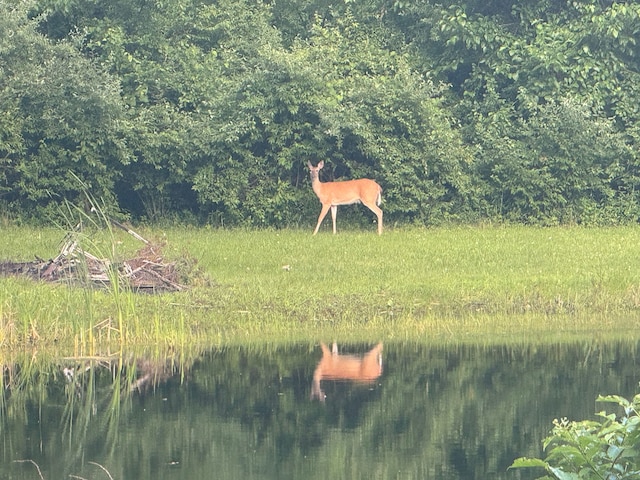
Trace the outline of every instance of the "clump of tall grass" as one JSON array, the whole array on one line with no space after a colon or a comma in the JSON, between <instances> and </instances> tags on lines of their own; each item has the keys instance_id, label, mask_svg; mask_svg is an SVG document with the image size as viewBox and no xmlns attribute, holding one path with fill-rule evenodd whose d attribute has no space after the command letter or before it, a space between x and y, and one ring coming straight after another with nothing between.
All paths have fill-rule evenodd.
<instances>
[{"instance_id":1,"label":"clump of tall grass","mask_svg":"<svg viewBox=\"0 0 640 480\"><path fill-rule=\"evenodd\" d=\"M86 339L80 338L80 344L95 345L95 333L97 329L106 333L106 342L112 345L112 335L118 339L121 348L125 346L128 332L126 322L128 318L135 317L135 310L132 294L124 286L117 266L120 260L118 256L118 243L111 220L107 214L105 205L100 203L85 188L88 210L66 202L67 209L63 216L67 227L66 236L72 242L78 245L77 251L89 253L94 257L103 260L107 277L105 285L110 299L111 314L105 318L99 318L100 314L96 310L96 305L93 300L94 296L92 290L85 255L78 255L77 260L84 278L84 286L82 290L85 302L85 312L87 316L88 328L80 332L82 338L86 333Z\"/></svg>"}]
</instances>

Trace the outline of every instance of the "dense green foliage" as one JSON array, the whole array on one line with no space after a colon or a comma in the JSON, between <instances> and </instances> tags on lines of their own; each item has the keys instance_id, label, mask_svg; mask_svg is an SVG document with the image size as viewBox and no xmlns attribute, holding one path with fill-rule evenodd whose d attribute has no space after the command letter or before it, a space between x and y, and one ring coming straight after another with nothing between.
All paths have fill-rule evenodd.
<instances>
[{"instance_id":1,"label":"dense green foliage","mask_svg":"<svg viewBox=\"0 0 640 480\"><path fill-rule=\"evenodd\" d=\"M177 218L211 223L279 227L313 223L319 207L307 180L306 162L328 161L326 180L367 176L375 178L384 188L385 216L392 222L440 223L446 221L508 220L542 224L573 223L603 224L635 222L640 214L638 204L640 121L640 67L637 42L640 25L640 4L628 1L490 1L372 0L367 2L308 0L217 0L115 0L107 3L82 0L0 0L0 212L8 218L42 218L64 200L76 201L81 190L77 176L113 209L140 219Z\"/></svg>"},{"instance_id":2,"label":"dense green foliage","mask_svg":"<svg viewBox=\"0 0 640 480\"><path fill-rule=\"evenodd\" d=\"M640 418L638 414L640 403L640 395L636 395L631 401L616 395L603 397L599 397L598 401L616 403L623 408L623 414L619 417L614 413L608 414L604 412L599 413L600 421L570 421L565 418L554 421L554 427L550 436L545 439L544 446L548 453L546 460L525 458L517 459L511 468L544 467L549 474L545 479L557 479L594 480L605 479L618 480L639 478L640 472Z\"/></svg>"}]
</instances>

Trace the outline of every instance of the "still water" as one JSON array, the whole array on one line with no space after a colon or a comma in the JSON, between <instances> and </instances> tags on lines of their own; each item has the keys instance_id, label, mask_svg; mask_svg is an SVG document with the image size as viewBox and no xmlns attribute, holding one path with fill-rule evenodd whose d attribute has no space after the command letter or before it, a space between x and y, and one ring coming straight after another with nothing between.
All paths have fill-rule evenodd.
<instances>
[{"instance_id":1,"label":"still water","mask_svg":"<svg viewBox=\"0 0 640 480\"><path fill-rule=\"evenodd\" d=\"M638 391L640 346L635 343L603 343L587 339L579 343L547 346L501 346L378 344L325 346L319 344L213 349L191 360L153 361L142 356L116 362L92 361L61 362L45 372L24 372L25 367L4 365L0 414L0 479L253 479L530 479L543 472L507 471L514 457L542 455L541 442L550 430L553 418L588 419L597 411L615 407L594 402L598 394L619 394L629 398Z\"/></svg>"}]
</instances>

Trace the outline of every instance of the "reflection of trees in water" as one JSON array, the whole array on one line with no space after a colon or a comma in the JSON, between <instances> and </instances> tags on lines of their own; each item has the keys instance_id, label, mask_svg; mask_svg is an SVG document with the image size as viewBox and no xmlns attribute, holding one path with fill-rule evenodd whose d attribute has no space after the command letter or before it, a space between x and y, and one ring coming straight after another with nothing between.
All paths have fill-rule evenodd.
<instances>
[{"instance_id":1,"label":"reflection of trees in water","mask_svg":"<svg viewBox=\"0 0 640 480\"><path fill-rule=\"evenodd\" d=\"M149 356L132 356L128 359L95 357L54 362L36 362L35 357L18 358L2 367L1 428L2 437L12 444L25 445L24 452L16 453L16 458L4 458L6 466L17 463L31 464L43 467L41 475L47 479L79 475L82 469L90 470L106 468L86 458L88 452L96 452L97 456L116 457L121 428L121 414L134 395L142 396L151 392L158 386L177 375L181 378L188 366L182 359L172 358L153 359ZM25 470L25 479L34 477ZM14 462L18 459L29 459L25 462Z\"/></svg>"},{"instance_id":2,"label":"reflection of trees in water","mask_svg":"<svg viewBox=\"0 0 640 480\"><path fill-rule=\"evenodd\" d=\"M613 389L617 392L633 391L637 384L636 345L600 345L596 343L570 345L507 347L494 346L488 347L466 346L435 348L420 351L424 357L418 363L407 354L395 359L387 351L387 364L403 372L403 376L395 376L390 370L384 392L397 392L393 400L385 403L395 409L396 425L401 425L403 434L396 438L405 445L396 447L412 451L417 464L422 452L430 452L430 470L456 469L460 478L507 478L505 471L515 456L540 454L540 441L550 431L552 419L556 417L589 418L596 411L595 400L597 394ZM406 385L412 378L413 385Z\"/></svg>"},{"instance_id":3,"label":"reflection of trees in water","mask_svg":"<svg viewBox=\"0 0 640 480\"><path fill-rule=\"evenodd\" d=\"M60 478L71 473L81 475L88 459L106 466L115 478L163 478L163 471L180 468L182 478L204 478L213 470L228 478L316 478L331 475L346 479L345 465L359 476L465 479L509 478L506 469L517 456L539 456L541 439L548 434L553 417L590 418L597 409L596 394L617 393L628 396L636 392L638 345L587 342L568 345L540 346L436 346L385 344L384 373L370 389L346 382L326 382L323 386L331 395L325 404L309 401L313 375L323 354L317 346L223 348L211 351L190 362L142 359L102 363L75 363L73 381L69 382L59 367L40 372L32 371L28 379L20 382L18 368L5 369L5 393L2 412L2 437L17 457L4 457L0 465L0 477L10 459L31 458L49 469L44 478ZM364 354L371 345L346 347L344 353Z\"/></svg>"}]
</instances>

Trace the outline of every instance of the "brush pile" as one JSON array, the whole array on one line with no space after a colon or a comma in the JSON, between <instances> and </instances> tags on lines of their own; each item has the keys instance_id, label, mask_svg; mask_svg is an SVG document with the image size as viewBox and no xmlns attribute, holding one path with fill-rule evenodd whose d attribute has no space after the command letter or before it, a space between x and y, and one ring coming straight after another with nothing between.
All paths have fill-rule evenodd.
<instances>
[{"instance_id":1,"label":"brush pile","mask_svg":"<svg viewBox=\"0 0 640 480\"><path fill-rule=\"evenodd\" d=\"M151 244L134 232L125 228L130 233L145 243L144 247L136 253L135 257L116 264L107 259L101 259L83 250L71 234L67 236L58 255L50 260L37 259L30 262L0 262L0 275L22 276L37 280L75 284L100 288L111 288L117 283L118 287L131 289L138 292L157 293L183 290L184 286L179 283L179 276L175 263L164 263L161 253L161 246Z\"/></svg>"}]
</instances>

